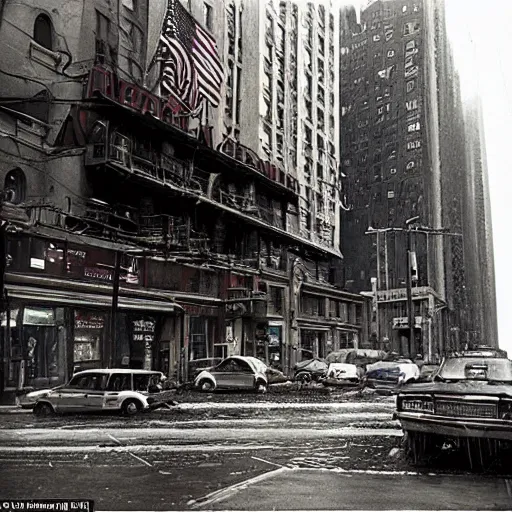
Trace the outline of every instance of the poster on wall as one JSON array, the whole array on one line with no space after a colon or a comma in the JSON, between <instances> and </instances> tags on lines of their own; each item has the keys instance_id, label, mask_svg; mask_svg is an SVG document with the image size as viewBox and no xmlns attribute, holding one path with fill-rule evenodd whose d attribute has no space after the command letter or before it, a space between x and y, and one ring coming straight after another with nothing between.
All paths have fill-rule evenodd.
<instances>
[{"instance_id":1,"label":"poster on wall","mask_svg":"<svg viewBox=\"0 0 512 512\"><path fill-rule=\"evenodd\" d=\"M140 317L132 321L132 330L133 350L132 359L142 359L142 369L151 371L153 363L153 346L155 338L155 332L156 322L154 318L148 317Z\"/></svg>"}]
</instances>

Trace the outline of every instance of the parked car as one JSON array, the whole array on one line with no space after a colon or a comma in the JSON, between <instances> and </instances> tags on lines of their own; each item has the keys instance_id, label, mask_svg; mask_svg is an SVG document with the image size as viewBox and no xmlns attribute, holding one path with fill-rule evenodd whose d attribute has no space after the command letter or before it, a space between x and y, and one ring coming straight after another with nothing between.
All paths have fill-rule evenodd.
<instances>
[{"instance_id":1,"label":"parked car","mask_svg":"<svg viewBox=\"0 0 512 512\"><path fill-rule=\"evenodd\" d=\"M330 363L327 372L326 377L323 381L323 385L330 386L344 387L347 386L359 386L361 378L363 374L362 370L355 365L344 363Z\"/></svg>"},{"instance_id":2,"label":"parked car","mask_svg":"<svg viewBox=\"0 0 512 512\"><path fill-rule=\"evenodd\" d=\"M161 372L125 369L98 369L81 371L75 374L68 383L52 389L40 390L29 393L20 399L22 407L32 407L35 415L44 416L56 413L75 413L109 411L114 412L121 412L126 415L132 415L161 406L166 402L171 402L166 394L162 393L162 382L166 378Z\"/></svg>"},{"instance_id":3,"label":"parked car","mask_svg":"<svg viewBox=\"0 0 512 512\"><path fill-rule=\"evenodd\" d=\"M194 387L203 391L210 391L223 389L228 390L252 390L260 392L265 392L268 386L267 371L267 365L255 357L245 356L232 356L223 360L216 366L207 370L202 371L194 378Z\"/></svg>"},{"instance_id":4,"label":"parked car","mask_svg":"<svg viewBox=\"0 0 512 512\"><path fill-rule=\"evenodd\" d=\"M364 385L371 388L384 391L394 391L403 385L418 380L420 376L420 371L418 366L411 361L406 359L402 359L395 361L380 361L366 366L366 372L364 378Z\"/></svg>"},{"instance_id":5,"label":"parked car","mask_svg":"<svg viewBox=\"0 0 512 512\"><path fill-rule=\"evenodd\" d=\"M317 358L302 361L296 364L294 368L294 380L300 382L305 383L313 381L320 381L326 377L328 368L328 364L323 359Z\"/></svg>"},{"instance_id":6,"label":"parked car","mask_svg":"<svg viewBox=\"0 0 512 512\"><path fill-rule=\"evenodd\" d=\"M220 363L224 359L220 358L204 358L200 359L191 360L188 364L188 381L194 381L196 377L201 371L208 370L214 367Z\"/></svg>"},{"instance_id":7,"label":"parked car","mask_svg":"<svg viewBox=\"0 0 512 512\"><path fill-rule=\"evenodd\" d=\"M408 449L415 453L438 449L446 442L459 446L465 443L471 447L471 441L477 439L497 442L512 441L512 361L502 357L486 357L461 356L445 358L432 382L416 383L404 387L398 395L395 417L399 420L406 435Z\"/></svg>"}]
</instances>

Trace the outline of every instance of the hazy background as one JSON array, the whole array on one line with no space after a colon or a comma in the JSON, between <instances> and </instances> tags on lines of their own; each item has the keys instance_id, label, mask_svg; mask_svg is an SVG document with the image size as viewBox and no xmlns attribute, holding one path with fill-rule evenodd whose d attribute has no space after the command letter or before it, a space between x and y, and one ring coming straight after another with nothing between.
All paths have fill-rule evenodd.
<instances>
[{"instance_id":1,"label":"hazy background","mask_svg":"<svg viewBox=\"0 0 512 512\"><path fill-rule=\"evenodd\" d=\"M512 306L512 278L511 257L512 219L508 218L512 210L512 156L507 155L512 146L512 97L512 59L509 53L512 48L512 0L445 0L449 37L452 43L456 64L460 74L463 99L478 95L482 98L492 211L496 274L499 335L499 345L512 355ZM340 0L344 5L353 5L359 8L367 4L368 0Z\"/></svg>"},{"instance_id":2,"label":"hazy background","mask_svg":"<svg viewBox=\"0 0 512 512\"><path fill-rule=\"evenodd\" d=\"M506 349L512 356L512 338L509 334L512 330L512 274L510 266L510 243L512 232L510 215L512 202L511 190L512 180L511 172L512 168L508 150L512 145L512 74L511 59L508 54L512 46L512 0L445 0L447 12L449 35L452 41L457 65L461 78L463 99L479 93L482 99L491 197L496 273L498 317L500 347Z\"/></svg>"}]
</instances>

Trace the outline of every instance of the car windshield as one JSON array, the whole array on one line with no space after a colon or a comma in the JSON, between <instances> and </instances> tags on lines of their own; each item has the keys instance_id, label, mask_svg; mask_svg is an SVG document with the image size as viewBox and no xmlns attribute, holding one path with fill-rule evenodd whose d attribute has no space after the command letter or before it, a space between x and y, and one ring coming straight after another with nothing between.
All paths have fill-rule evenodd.
<instances>
[{"instance_id":1,"label":"car windshield","mask_svg":"<svg viewBox=\"0 0 512 512\"><path fill-rule=\"evenodd\" d=\"M460 358L452 358L446 359L439 372L438 377L448 380L473 380L496 381L512 382L512 363L510 360L503 358L462 357Z\"/></svg>"}]
</instances>

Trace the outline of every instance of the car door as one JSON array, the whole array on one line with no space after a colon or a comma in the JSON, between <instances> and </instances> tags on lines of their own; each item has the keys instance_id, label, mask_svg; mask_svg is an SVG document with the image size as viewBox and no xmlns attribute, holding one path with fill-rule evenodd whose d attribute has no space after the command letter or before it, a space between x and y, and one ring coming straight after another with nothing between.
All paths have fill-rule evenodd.
<instances>
[{"instance_id":1,"label":"car door","mask_svg":"<svg viewBox=\"0 0 512 512\"><path fill-rule=\"evenodd\" d=\"M89 390L86 392L85 399L85 406L88 412L100 411L103 410L105 401L105 391L108 378L108 374L102 373L90 374Z\"/></svg>"},{"instance_id":2,"label":"car door","mask_svg":"<svg viewBox=\"0 0 512 512\"><path fill-rule=\"evenodd\" d=\"M125 373L112 373L109 378L104 395L105 397L104 407L107 409L114 409L118 401L119 393L123 391L130 391L133 389L132 378L132 374L124 372Z\"/></svg>"},{"instance_id":3,"label":"car door","mask_svg":"<svg viewBox=\"0 0 512 512\"><path fill-rule=\"evenodd\" d=\"M217 382L217 388L232 389L246 389L254 387L254 373L249 364L245 361L232 358L229 358L225 360L212 372Z\"/></svg>"},{"instance_id":4,"label":"car door","mask_svg":"<svg viewBox=\"0 0 512 512\"><path fill-rule=\"evenodd\" d=\"M86 410L86 396L89 389L91 381L88 374L84 375L74 375L69 384L55 391L55 393L51 398L52 403L57 411L66 413L67 412L81 412Z\"/></svg>"}]
</instances>

